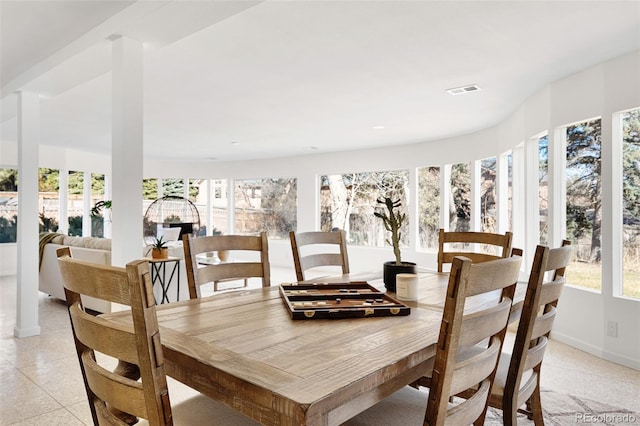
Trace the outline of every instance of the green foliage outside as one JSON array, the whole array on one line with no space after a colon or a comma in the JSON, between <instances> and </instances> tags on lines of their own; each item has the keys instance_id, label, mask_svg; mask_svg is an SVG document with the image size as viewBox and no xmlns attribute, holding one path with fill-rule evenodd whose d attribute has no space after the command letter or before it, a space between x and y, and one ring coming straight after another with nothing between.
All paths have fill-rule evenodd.
<instances>
[{"instance_id":1,"label":"green foliage outside","mask_svg":"<svg viewBox=\"0 0 640 426\"><path fill-rule=\"evenodd\" d=\"M14 192L18 190L18 171L15 169L8 169L0 168L0 191L7 192Z\"/></svg>"},{"instance_id":2,"label":"green foliage outside","mask_svg":"<svg viewBox=\"0 0 640 426\"><path fill-rule=\"evenodd\" d=\"M14 215L12 218L8 219L4 217L0 217L0 243L11 243L16 242L17 238L17 216Z\"/></svg>"},{"instance_id":3,"label":"green foliage outside","mask_svg":"<svg viewBox=\"0 0 640 426\"><path fill-rule=\"evenodd\" d=\"M451 195L449 216L450 220L450 230L459 232L470 231L471 207L471 172L469 163L459 163L452 165L451 171Z\"/></svg>"}]
</instances>

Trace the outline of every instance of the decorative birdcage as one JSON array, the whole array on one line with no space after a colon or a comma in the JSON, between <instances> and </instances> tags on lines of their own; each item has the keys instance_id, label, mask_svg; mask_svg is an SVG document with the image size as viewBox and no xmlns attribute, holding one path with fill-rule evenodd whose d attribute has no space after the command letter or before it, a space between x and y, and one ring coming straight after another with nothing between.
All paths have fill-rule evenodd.
<instances>
[{"instance_id":1,"label":"decorative birdcage","mask_svg":"<svg viewBox=\"0 0 640 426\"><path fill-rule=\"evenodd\" d=\"M186 198L174 196L164 196L151 203L147 209L144 218L144 234L145 238L152 237L159 237L162 233L162 228L180 228L179 240L185 234L189 234L196 235L200 227L200 217L196 206Z\"/></svg>"}]
</instances>

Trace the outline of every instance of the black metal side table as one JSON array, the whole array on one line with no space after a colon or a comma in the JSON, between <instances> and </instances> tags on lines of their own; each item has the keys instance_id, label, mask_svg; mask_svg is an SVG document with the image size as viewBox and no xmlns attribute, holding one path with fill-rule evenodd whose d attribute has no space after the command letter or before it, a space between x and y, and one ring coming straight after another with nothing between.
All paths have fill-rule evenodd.
<instances>
[{"instance_id":1,"label":"black metal side table","mask_svg":"<svg viewBox=\"0 0 640 426\"><path fill-rule=\"evenodd\" d=\"M149 259L152 284L155 288L156 283L160 286L162 295L160 304L171 302L168 295L169 288L175 276L176 279L176 301L179 301L180 289L180 275L179 271L180 267L180 258L176 257L169 257L165 259Z\"/></svg>"}]
</instances>

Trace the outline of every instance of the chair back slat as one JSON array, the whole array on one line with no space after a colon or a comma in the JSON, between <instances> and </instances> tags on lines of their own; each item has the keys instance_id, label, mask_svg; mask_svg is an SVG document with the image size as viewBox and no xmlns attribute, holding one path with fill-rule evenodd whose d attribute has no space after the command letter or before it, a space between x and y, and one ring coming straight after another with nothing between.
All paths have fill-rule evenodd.
<instances>
[{"instance_id":1,"label":"chair back slat","mask_svg":"<svg viewBox=\"0 0 640 426\"><path fill-rule=\"evenodd\" d=\"M143 417L152 425L173 425L168 393L151 279L148 260L141 260L128 263L125 268L120 268L88 263L72 259L69 248L65 247L57 250L59 267L63 279L74 339L94 424L122 424L121 420L132 416ZM133 327L128 327L93 316L83 308L82 297L86 295L129 306ZM119 360L118 367L112 372L100 365L95 356L95 351L110 355Z\"/></svg>"},{"instance_id":2,"label":"chair back slat","mask_svg":"<svg viewBox=\"0 0 640 426\"><path fill-rule=\"evenodd\" d=\"M542 335L536 345L529 349L528 349L526 358L524 364L524 372L532 369L538 365L543 361L544 354L548 343L548 338Z\"/></svg>"},{"instance_id":3,"label":"chair back slat","mask_svg":"<svg viewBox=\"0 0 640 426\"><path fill-rule=\"evenodd\" d=\"M438 272L442 272L444 264L451 263L455 257L462 256L470 258L475 263L484 262L507 257L511 255L512 233L508 232L502 234L483 232L450 232L440 229L439 234L439 248L437 260ZM483 252L475 250L470 245L476 246L481 245L488 246L494 249L494 253ZM455 247L451 247L452 244L461 244L465 246L465 251Z\"/></svg>"},{"instance_id":4,"label":"chair back slat","mask_svg":"<svg viewBox=\"0 0 640 426\"><path fill-rule=\"evenodd\" d=\"M131 414L137 417L148 418L145 397L142 383L134 380L123 377L104 368L95 361L90 353L85 352L82 357L88 384L98 399L106 401L109 406L113 406L124 412Z\"/></svg>"},{"instance_id":5,"label":"chair back slat","mask_svg":"<svg viewBox=\"0 0 640 426\"><path fill-rule=\"evenodd\" d=\"M102 318L96 317L84 311L78 302L69 307L69 313L74 326L74 332L77 339L87 346L97 351L126 362L132 363L136 363L138 359L138 354L136 344L136 337L133 327L128 327L123 325L110 323Z\"/></svg>"},{"instance_id":6,"label":"chair back slat","mask_svg":"<svg viewBox=\"0 0 640 426\"><path fill-rule=\"evenodd\" d=\"M457 365L453 377L450 391L451 395L455 395L476 385L489 377L492 373L496 366L502 345L500 341L496 339L490 344L490 347L467 359ZM506 324L506 316L504 320Z\"/></svg>"},{"instance_id":7,"label":"chair back slat","mask_svg":"<svg viewBox=\"0 0 640 426\"><path fill-rule=\"evenodd\" d=\"M270 287L270 269L267 234L263 232L256 236L238 235L220 235L197 237L185 234L183 238L183 245L190 298L193 299L201 297L201 285L225 279L234 279L261 278L263 287ZM259 261L236 261L213 263L199 261L199 257L214 251L230 251L233 258L233 252L257 252L259 256Z\"/></svg>"},{"instance_id":8,"label":"chair back slat","mask_svg":"<svg viewBox=\"0 0 640 426\"><path fill-rule=\"evenodd\" d=\"M547 312L540 316L536 318L531 335L532 340L536 339L539 337L547 335L552 329L555 318L557 311L556 307L551 307Z\"/></svg>"},{"instance_id":9,"label":"chair back slat","mask_svg":"<svg viewBox=\"0 0 640 426\"><path fill-rule=\"evenodd\" d=\"M459 341L459 346L462 347L472 346L497 333L501 330L503 319L509 315L512 302L510 298L507 298L494 307L477 312L474 312L465 316L462 326Z\"/></svg>"},{"instance_id":10,"label":"chair back slat","mask_svg":"<svg viewBox=\"0 0 640 426\"><path fill-rule=\"evenodd\" d=\"M429 422L424 424L434 425L438 424L439 425L445 424L450 425L470 425L477 421L478 418L483 417L486 410L486 402L489 395L491 384L488 380L481 382L479 389L474 395L449 410L447 415L446 422L438 423Z\"/></svg>"},{"instance_id":11,"label":"chair back slat","mask_svg":"<svg viewBox=\"0 0 640 426\"><path fill-rule=\"evenodd\" d=\"M488 401L488 392L494 379L498 358L501 350L516 284L522 259L519 255L476 264L467 258L460 257L453 259L431 380L431 390L429 394L425 419L426 424L435 425L483 422ZM465 312L465 301L473 296L479 296L501 290L501 299L492 304L486 303L481 306L474 306L472 310ZM479 384L482 391L453 408L449 408L449 399L456 394ZM473 346L473 354L469 357L460 357L459 351L469 351L469 345L475 342L485 342ZM489 320L494 320L496 324L490 325Z\"/></svg>"},{"instance_id":12,"label":"chair back slat","mask_svg":"<svg viewBox=\"0 0 640 426\"><path fill-rule=\"evenodd\" d=\"M311 269L324 266L333 266L340 267L342 274L348 274L350 270L348 257L346 235L345 230L337 230L329 232L321 232L317 231L309 232L297 233L293 231L289 233L297 280L302 281L306 280L305 271Z\"/></svg>"},{"instance_id":13,"label":"chair back slat","mask_svg":"<svg viewBox=\"0 0 640 426\"><path fill-rule=\"evenodd\" d=\"M557 278L553 281L543 283L540 294L540 298L538 303L541 307L556 302L560 297L566 280L564 276L562 276Z\"/></svg>"},{"instance_id":14,"label":"chair back slat","mask_svg":"<svg viewBox=\"0 0 640 426\"><path fill-rule=\"evenodd\" d=\"M129 306L131 297L127 274L124 270L108 266L99 270L95 270L95 264L77 260L73 272L69 272L66 267L60 269L62 278L65 283L65 288L76 293ZM90 286L86 285L88 279L95 284Z\"/></svg>"}]
</instances>

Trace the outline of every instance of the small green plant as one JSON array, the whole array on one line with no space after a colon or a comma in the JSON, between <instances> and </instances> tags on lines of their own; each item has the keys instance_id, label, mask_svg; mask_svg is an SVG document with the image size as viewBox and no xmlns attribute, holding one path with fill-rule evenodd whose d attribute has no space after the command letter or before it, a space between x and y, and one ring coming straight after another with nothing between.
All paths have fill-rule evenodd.
<instances>
[{"instance_id":1,"label":"small green plant","mask_svg":"<svg viewBox=\"0 0 640 426\"><path fill-rule=\"evenodd\" d=\"M151 248L158 249L158 250L163 249L168 247L167 244L167 242L163 240L163 236L161 236L156 238L155 238L154 242L151 244Z\"/></svg>"},{"instance_id":2,"label":"small green plant","mask_svg":"<svg viewBox=\"0 0 640 426\"><path fill-rule=\"evenodd\" d=\"M376 202L385 206L387 211L382 213L377 211L373 214L382 220L386 230L391 232L391 241L387 240L387 243L393 246L394 256L395 254L396 265L402 265L400 246L401 234L400 230L406 218L406 213L401 213L397 210L401 205L401 200L399 199L395 201L388 197L383 198L385 199L379 198Z\"/></svg>"},{"instance_id":3,"label":"small green plant","mask_svg":"<svg viewBox=\"0 0 640 426\"><path fill-rule=\"evenodd\" d=\"M110 200L102 200L95 203L94 207L92 207L90 211L90 215L93 217L97 217L102 215L102 210L105 209L110 209L112 206L112 201Z\"/></svg>"},{"instance_id":4,"label":"small green plant","mask_svg":"<svg viewBox=\"0 0 640 426\"><path fill-rule=\"evenodd\" d=\"M168 248L167 241L164 241L163 236L159 236L161 237L154 237L154 238L153 242L149 243L147 246L147 252L146 250L145 256L150 255L148 254L152 252L155 250L160 251Z\"/></svg>"}]
</instances>

